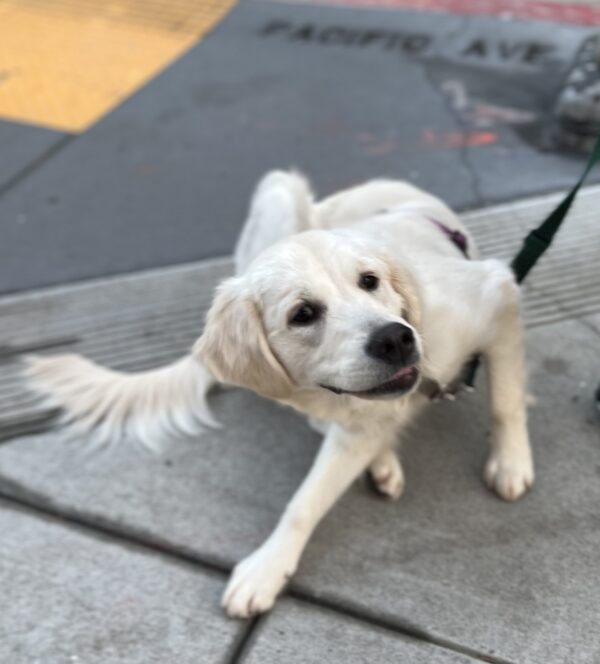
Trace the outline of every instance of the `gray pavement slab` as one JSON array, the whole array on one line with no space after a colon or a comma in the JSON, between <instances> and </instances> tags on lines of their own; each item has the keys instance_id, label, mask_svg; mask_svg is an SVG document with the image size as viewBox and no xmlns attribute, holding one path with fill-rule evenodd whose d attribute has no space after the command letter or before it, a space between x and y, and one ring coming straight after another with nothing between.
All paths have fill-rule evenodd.
<instances>
[{"instance_id":1,"label":"gray pavement slab","mask_svg":"<svg viewBox=\"0 0 600 664\"><path fill-rule=\"evenodd\" d=\"M133 97L0 199L3 236L0 246L0 291L5 292L229 254L243 220L251 188L268 168L297 166L312 176L321 194L380 174L406 178L435 192L456 206L465 207L570 185L580 173L583 159L543 151L540 138L555 96L581 42L591 31L585 28L425 13L301 6L248 1L237 6L215 31Z\"/></svg>"},{"instance_id":2,"label":"gray pavement slab","mask_svg":"<svg viewBox=\"0 0 600 664\"><path fill-rule=\"evenodd\" d=\"M537 466L537 483L532 493L516 504L505 504L486 491L480 478L486 454L487 419L483 392L432 408L408 438L403 457L409 487L399 503L387 503L372 495L360 481L335 508L311 540L294 583L295 591L485 654L518 663L596 663L600 657L597 623L598 572L600 481L600 435L588 387L596 383L599 336L581 323L565 322L533 329L528 334L531 387L539 402L529 415ZM216 392L212 403L225 428L193 442L175 444L161 457L152 457L127 444L90 456L83 440L68 442L58 433L19 439L0 446L0 491L154 540L223 566L230 566L260 544L273 527L286 502L307 471L318 445L318 438L297 415L240 390ZM217 597L207 600L215 610Z\"/></svg>"},{"instance_id":3,"label":"gray pavement slab","mask_svg":"<svg viewBox=\"0 0 600 664\"><path fill-rule=\"evenodd\" d=\"M0 661L12 664L81 664L126 662L130 664L225 662L245 629L243 625L224 618L216 607L221 580L213 575L109 540L9 506L0 500L0 582L3 598L0 622Z\"/></svg>"},{"instance_id":4,"label":"gray pavement slab","mask_svg":"<svg viewBox=\"0 0 600 664\"><path fill-rule=\"evenodd\" d=\"M284 598L270 616L260 624L257 633L253 636L248 654L241 661L245 664L307 664L364 664L372 662L391 661L397 664L472 664L478 660L413 639L409 639L385 629L316 607L307 605Z\"/></svg>"},{"instance_id":5,"label":"gray pavement slab","mask_svg":"<svg viewBox=\"0 0 600 664\"><path fill-rule=\"evenodd\" d=\"M18 123L0 120L0 191L17 176L43 158L65 139L65 134L44 128L31 126ZM4 289L0 276L0 291Z\"/></svg>"}]
</instances>

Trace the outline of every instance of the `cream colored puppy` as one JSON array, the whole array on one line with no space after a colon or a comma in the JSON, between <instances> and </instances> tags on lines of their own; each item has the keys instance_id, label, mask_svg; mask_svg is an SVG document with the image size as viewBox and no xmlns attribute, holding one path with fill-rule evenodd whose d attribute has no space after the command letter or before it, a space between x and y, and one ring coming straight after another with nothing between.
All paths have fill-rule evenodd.
<instances>
[{"instance_id":1,"label":"cream colored puppy","mask_svg":"<svg viewBox=\"0 0 600 664\"><path fill-rule=\"evenodd\" d=\"M306 413L325 437L312 469L286 508L273 533L260 548L236 566L222 601L230 616L247 617L269 609L298 564L302 552L316 525L355 478L367 467L381 492L395 499L402 493L405 478L395 449L407 424L428 404L434 391L444 391L474 354L482 353L487 368L492 426L491 451L484 473L485 481L505 500L517 499L533 482L533 468L526 423L524 363L518 289L509 268L496 260L478 260L473 242L456 216L439 200L401 181L372 181L316 203L305 179L294 173L272 172L258 186L235 255L236 275L219 286L202 335L190 356L157 371L128 375L102 368L74 355L32 359L29 372L36 387L85 431L98 427L104 440L127 432L150 444L176 430L191 433L209 417L204 397L213 380L245 387Z\"/></svg>"}]
</instances>

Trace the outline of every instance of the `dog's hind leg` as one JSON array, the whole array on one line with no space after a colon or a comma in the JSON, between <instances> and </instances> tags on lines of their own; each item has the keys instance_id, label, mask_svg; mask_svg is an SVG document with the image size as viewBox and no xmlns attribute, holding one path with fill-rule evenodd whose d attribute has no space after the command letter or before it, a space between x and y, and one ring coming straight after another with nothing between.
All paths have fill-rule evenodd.
<instances>
[{"instance_id":1,"label":"dog's hind leg","mask_svg":"<svg viewBox=\"0 0 600 664\"><path fill-rule=\"evenodd\" d=\"M297 172L271 171L260 180L253 194L247 219L241 232L234 254L235 270L237 275L244 273L249 264L264 250L276 242L299 232L310 229L314 198L307 180Z\"/></svg>"},{"instance_id":2,"label":"dog's hind leg","mask_svg":"<svg viewBox=\"0 0 600 664\"><path fill-rule=\"evenodd\" d=\"M397 454L393 449L386 449L377 455L369 467L369 475L377 492L384 497L394 500L398 499L403 493L405 482L403 470Z\"/></svg>"}]
</instances>

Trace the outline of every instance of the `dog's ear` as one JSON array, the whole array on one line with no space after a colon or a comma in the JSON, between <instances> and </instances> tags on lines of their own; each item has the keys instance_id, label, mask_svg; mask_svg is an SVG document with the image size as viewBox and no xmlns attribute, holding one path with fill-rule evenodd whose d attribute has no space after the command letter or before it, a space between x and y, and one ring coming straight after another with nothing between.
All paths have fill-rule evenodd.
<instances>
[{"instance_id":1,"label":"dog's ear","mask_svg":"<svg viewBox=\"0 0 600 664\"><path fill-rule=\"evenodd\" d=\"M420 329L421 319L421 298L416 279L408 269L388 261L390 270L392 287L402 297L406 304L405 316L410 324L418 330Z\"/></svg>"},{"instance_id":2,"label":"dog's ear","mask_svg":"<svg viewBox=\"0 0 600 664\"><path fill-rule=\"evenodd\" d=\"M265 333L261 316L257 304L243 286L243 278L234 278L225 281L218 289L215 298L207 316L206 325L203 333L194 346L193 353L219 381L248 388L270 398L281 399L287 397L292 392L293 384L285 369L276 357L270 347Z\"/></svg>"}]
</instances>

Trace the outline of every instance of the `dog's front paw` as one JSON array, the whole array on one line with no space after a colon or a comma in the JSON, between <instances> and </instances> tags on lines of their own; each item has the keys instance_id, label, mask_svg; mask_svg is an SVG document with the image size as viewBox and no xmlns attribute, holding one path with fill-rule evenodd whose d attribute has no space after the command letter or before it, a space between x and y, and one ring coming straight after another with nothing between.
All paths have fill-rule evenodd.
<instances>
[{"instance_id":1,"label":"dog's front paw","mask_svg":"<svg viewBox=\"0 0 600 664\"><path fill-rule=\"evenodd\" d=\"M271 609L278 594L295 571L296 564L278 548L267 542L235 567L222 599L222 605L230 617L237 618L247 618Z\"/></svg>"},{"instance_id":2,"label":"dog's front paw","mask_svg":"<svg viewBox=\"0 0 600 664\"><path fill-rule=\"evenodd\" d=\"M493 452L487 462L484 473L484 479L489 488L496 492L503 500L512 501L517 499L532 486L534 479L533 461L528 450L527 452L517 453L507 453Z\"/></svg>"},{"instance_id":3,"label":"dog's front paw","mask_svg":"<svg viewBox=\"0 0 600 664\"><path fill-rule=\"evenodd\" d=\"M385 497L396 501L403 493L405 482L403 470L397 455L391 450L387 450L379 455L373 462L369 468L369 473L377 492Z\"/></svg>"}]
</instances>

